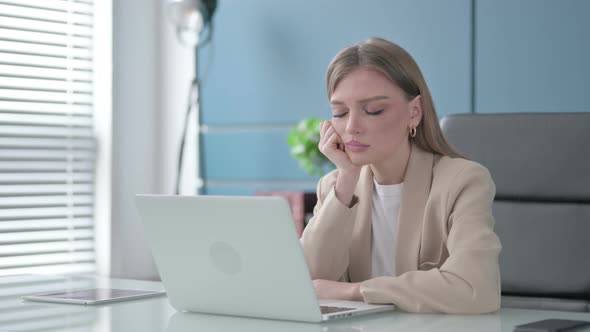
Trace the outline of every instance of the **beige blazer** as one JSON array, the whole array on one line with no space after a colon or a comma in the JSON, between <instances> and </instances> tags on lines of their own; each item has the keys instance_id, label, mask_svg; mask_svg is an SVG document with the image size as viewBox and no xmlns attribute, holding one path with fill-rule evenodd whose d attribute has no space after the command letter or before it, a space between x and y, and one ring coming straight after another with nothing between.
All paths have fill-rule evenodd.
<instances>
[{"instance_id":1,"label":"beige blazer","mask_svg":"<svg viewBox=\"0 0 590 332\"><path fill-rule=\"evenodd\" d=\"M473 313L491 312L499 309L501 292L498 256L501 250L501 244L493 229L492 203L495 193L495 186L487 169L479 164L464 159L435 155L412 145L402 191L399 221L397 231L395 266L397 275L369 279L371 268L371 223L373 175L368 166L363 167L353 201L357 200L351 208L344 206L335 195L334 187L337 176L337 169L320 179L317 188L318 202L314 210L314 215L304 232L301 240L312 278L356 282L361 282L360 291L366 303L393 303L403 310L413 312Z\"/></svg>"}]
</instances>

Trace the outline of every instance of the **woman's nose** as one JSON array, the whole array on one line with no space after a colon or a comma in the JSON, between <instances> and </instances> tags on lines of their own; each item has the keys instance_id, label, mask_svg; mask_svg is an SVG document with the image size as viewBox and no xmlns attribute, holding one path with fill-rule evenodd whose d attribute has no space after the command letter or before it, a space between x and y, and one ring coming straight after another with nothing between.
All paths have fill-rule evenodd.
<instances>
[{"instance_id":1,"label":"woman's nose","mask_svg":"<svg viewBox=\"0 0 590 332\"><path fill-rule=\"evenodd\" d=\"M346 130L347 133L352 135L356 135L360 134L361 130L360 129L360 120L357 115L353 115L352 113L354 112L350 112L349 115L350 115L348 119Z\"/></svg>"}]
</instances>

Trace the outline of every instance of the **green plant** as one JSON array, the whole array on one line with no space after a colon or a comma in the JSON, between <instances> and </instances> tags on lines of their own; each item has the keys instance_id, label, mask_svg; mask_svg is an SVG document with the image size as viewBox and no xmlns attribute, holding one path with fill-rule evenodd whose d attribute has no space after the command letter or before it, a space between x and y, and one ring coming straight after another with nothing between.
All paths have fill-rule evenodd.
<instances>
[{"instance_id":1,"label":"green plant","mask_svg":"<svg viewBox=\"0 0 590 332\"><path fill-rule=\"evenodd\" d=\"M300 166L307 171L308 174L321 176L324 175L324 168L331 163L329 161L319 150L318 145L320 138L320 128L321 120L314 118L305 118L292 128L288 136L288 143L291 148L290 151L292 156L299 161Z\"/></svg>"}]
</instances>

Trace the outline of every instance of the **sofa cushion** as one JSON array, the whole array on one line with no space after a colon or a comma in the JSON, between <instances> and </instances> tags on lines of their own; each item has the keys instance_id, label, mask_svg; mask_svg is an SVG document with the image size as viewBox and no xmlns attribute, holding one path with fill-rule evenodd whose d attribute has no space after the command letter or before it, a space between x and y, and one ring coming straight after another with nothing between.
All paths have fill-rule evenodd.
<instances>
[{"instance_id":1,"label":"sofa cushion","mask_svg":"<svg viewBox=\"0 0 590 332\"><path fill-rule=\"evenodd\" d=\"M496 220L495 230L499 237L503 247L500 257L500 266L503 292L511 294L524 294L538 296L590 298L590 266L589 262L590 248L590 204L549 203L494 201L493 214Z\"/></svg>"},{"instance_id":2,"label":"sofa cushion","mask_svg":"<svg viewBox=\"0 0 590 332\"><path fill-rule=\"evenodd\" d=\"M519 113L517 114L461 114L446 116L441 122L444 133L449 142L468 158L481 163L489 169L496 184L498 198L549 201L580 201L590 203L590 113Z\"/></svg>"}]
</instances>

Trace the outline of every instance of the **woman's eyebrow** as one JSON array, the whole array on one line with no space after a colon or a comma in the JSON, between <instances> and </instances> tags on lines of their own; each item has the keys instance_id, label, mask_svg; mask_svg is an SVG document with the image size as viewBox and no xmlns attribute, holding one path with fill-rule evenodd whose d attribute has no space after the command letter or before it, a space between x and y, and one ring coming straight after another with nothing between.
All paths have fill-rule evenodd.
<instances>
[{"instance_id":1,"label":"woman's eyebrow","mask_svg":"<svg viewBox=\"0 0 590 332\"><path fill-rule=\"evenodd\" d=\"M372 97L363 99L357 101L358 104L364 104L373 101L381 100L385 99L389 99L391 97L385 96L376 96ZM331 100L330 103L332 105L345 105L345 103L341 101L335 100Z\"/></svg>"}]
</instances>

